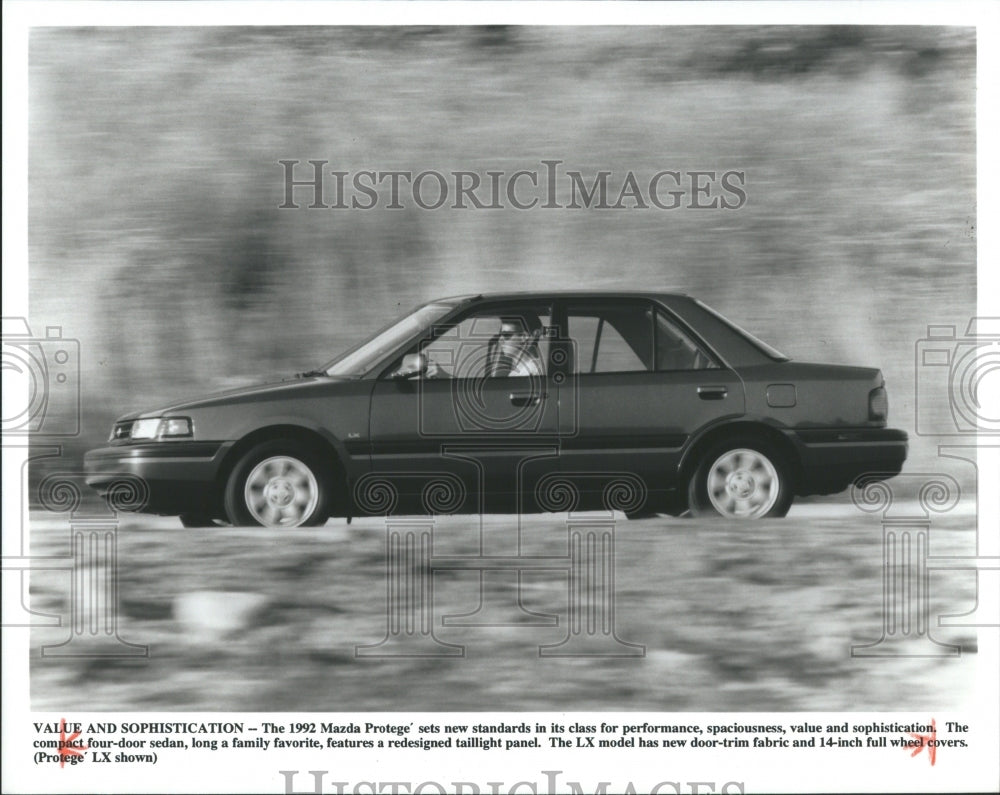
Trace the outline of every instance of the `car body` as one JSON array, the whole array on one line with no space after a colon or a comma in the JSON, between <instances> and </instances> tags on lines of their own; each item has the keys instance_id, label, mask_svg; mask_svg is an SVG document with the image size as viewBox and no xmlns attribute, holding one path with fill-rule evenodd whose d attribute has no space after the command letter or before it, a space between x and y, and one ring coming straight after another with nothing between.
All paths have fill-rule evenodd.
<instances>
[{"instance_id":1,"label":"car body","mask_svg":"<svg viewBox=\"0 0 1000 795\"><path fill-rule=\"evenodd\" d=\"M103 492L122 474L142 477L150 487L146 511L179 516L187 526L218 522L288 526L319 524L331 516L396 513L521 512L618 508L633 516L651 512L714 514L738 518L785 515L794 496L842 491L861 475L885 479L901 471L907 452L907 433L888 428L886 387L879 369L793 362L695 299L678 293L618 292L538 292L451 297L424 304L323 368L278 382L221 393L119 418L107 446L86 454L87 483Z\"/></svg>"}]
</instances>

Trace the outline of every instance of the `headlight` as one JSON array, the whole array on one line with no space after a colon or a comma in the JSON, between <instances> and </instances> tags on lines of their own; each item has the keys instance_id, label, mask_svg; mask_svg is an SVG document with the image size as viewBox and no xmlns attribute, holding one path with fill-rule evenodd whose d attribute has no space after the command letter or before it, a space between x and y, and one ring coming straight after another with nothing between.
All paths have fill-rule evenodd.
<instances>
[{"instance_id":1,"label":"headlight","mask_svg":"<svg viewBox=\"0 0 1000 795\"><path fill-rule=\"evenodd\" d=\"M158 435L162 437L188 437L192 436L192 427L191 420L186 417L176 417L172 418L163 418L160 423Z\"/></svg>"},{"instance_id":2,"label":"headlight","mask_svg":"<svg viewBox=\"0 0 1000 795\"><path fill-rule=\"evenodd\" d=\"M136 440L163 438L174 438L191 437L193 433L191 419L186 417L172 417L166 418L139 419L131 423L130 433L127 427L130 423L118 423L112 433L112 439L130 438Z\"/></svg>"},{"instance_id":3,"label":"headlight","mask_svg":"<svg viewBox=\"0 0 1000 795\"><path fill-rule=\"evenodd\" d=\"M160 423L160 419L142 419L136 421L132 427L130 438L135 439L151 439L156 437Z\"/></svg>"}]
</instances>

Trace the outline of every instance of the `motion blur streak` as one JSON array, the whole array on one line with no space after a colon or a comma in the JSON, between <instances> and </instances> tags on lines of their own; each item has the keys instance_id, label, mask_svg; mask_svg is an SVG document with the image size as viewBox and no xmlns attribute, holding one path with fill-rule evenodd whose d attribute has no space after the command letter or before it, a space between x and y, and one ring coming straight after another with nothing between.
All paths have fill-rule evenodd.
<instances>
[{"instance_id":1,"label":"motion blur streak","mask_svg":"<svg viewBox=\"0 0 1000 795\"><path fill-rule=\"evenodd\" d=\"M33 30L30 49L30 307L35 325L58 324L81 344L84 413L81 449L103 440L114 416L134 407L317 366L415 303L442 295L503 289L673 287L697 296L794 357L802 360L877 363L885 373L899 427L911 416L912 346L928 322L965 323L975 307L975 40L972 28L894 27L513 27L477 28L49 28ZM307 177L309 158L323 158L336 170L515 172L554 159L581 173L588 188L597 172L651 176L661 169L745 173L747 201L738 212L648 209L555 211L404 209L281 211L285 181L277 161L292 158ZM934 450L917 439L910 458L919 469Z\"/></svg>"}]
</instances>

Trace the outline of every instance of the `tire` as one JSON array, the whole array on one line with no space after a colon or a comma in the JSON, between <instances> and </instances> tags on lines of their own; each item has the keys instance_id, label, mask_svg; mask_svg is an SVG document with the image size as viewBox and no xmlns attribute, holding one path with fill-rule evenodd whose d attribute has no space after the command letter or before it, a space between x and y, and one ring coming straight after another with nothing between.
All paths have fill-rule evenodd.
<instances>
[{"instance_id":1,"label":"tire","mask_svg":"<svg viewBox=\"0 0 1000 795\"><path fill-rule=\"evenodd\" d=\"M259 444L246 453L235 466L227 481L224 497L225 512L230 521L237 526L263 526L281 528L318 525L324 523L329 516L331 500L330 472L319 456L300 444L278 440L273 440Z\"/></svg>"},{"instance_id":2,"label":"tire","mask_svg":"<svg viewBox=\"0 0 1000 795\"><path fill-rule=\"evenodd\" d=\"M794 494L788 465L783 456L769 443L753 438L732 439L713 447L703 456L689 484L688 501L692 516L722 516L728 518L745 520L769 517L784 517L790 508Z\"/></svg>"}]
</instances>

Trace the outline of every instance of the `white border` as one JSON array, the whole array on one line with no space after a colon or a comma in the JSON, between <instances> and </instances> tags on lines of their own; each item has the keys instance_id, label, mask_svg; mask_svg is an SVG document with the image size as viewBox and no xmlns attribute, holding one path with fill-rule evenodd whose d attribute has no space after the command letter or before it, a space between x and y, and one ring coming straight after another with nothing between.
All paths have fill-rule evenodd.
<instances>
[{"instance_id":1,"label":"white border","mask_svg":"<svg viewBox=\"0 0 1000 795\"><path fill-rule=\"evenodd\" d=\"M497 23L599 25L610 24L900 24L977 26L978 30L978 221L997 218L997 76L1000 72L1000 6L994 3L942 2L593 3L245 2L235 2L4 3L3 58L3 309L5 315L27 315L27 31L31 25L434 24L476 24ZM516 781L526 779L542 783L542 770L563 769L560 780L634 782L638 788L663 780L744 781L756 791L865 790L871 791L988 790L998 785L996 753L941 755L935 770L913 762L904 754L875 768L851 753L790 757L788 766L776 765L769 755L733 752L724 758L681 752L650 762L648 769L614 769L614 755L486 754L453 757L458 766L445 778L430 753L414 752L379 758L311 753L281 755L270 753L241 766L231 757L187 754L183 766L136 770L116 766L113 781L86 765L75 771L38 768L31 765L27 678L27 634L17 630L4 633L3 763L5 791L97 791L281 791L277 769L310 770L327 759L332 781L392 780L394 771L406 768L412 780ZM980 630L978 685L982 711L938 717L972 723L979 747L999 748L997 665L1000 649L995 632ZM978 228L979 315L999 315L996 224L986 222ZM837 716L853 723L871 719L923 720L924 716L843 713ZM12 504L5 487L4 514L5 553ZM615 713L596 713L593 719L623 722ZM732 717L747 722L767 716L742 712ZM78 719L108 720L111 716L99 713ZM684 712L683 721L712 718ZM446 721L445 714L432 714L426 720ZM783 712L773 717L787 722L794 716ZM535 720L535 715L515 713L516 719ZM809 715L810 720L829 722L826 715ZM183 716L170 712L161 719L176 720ZM476 718L488 722L491 716L477 713ZM156 720L145 713L135 719ZM629 712L629 721L642 718Z\"/></svg>"}]
</instances>

